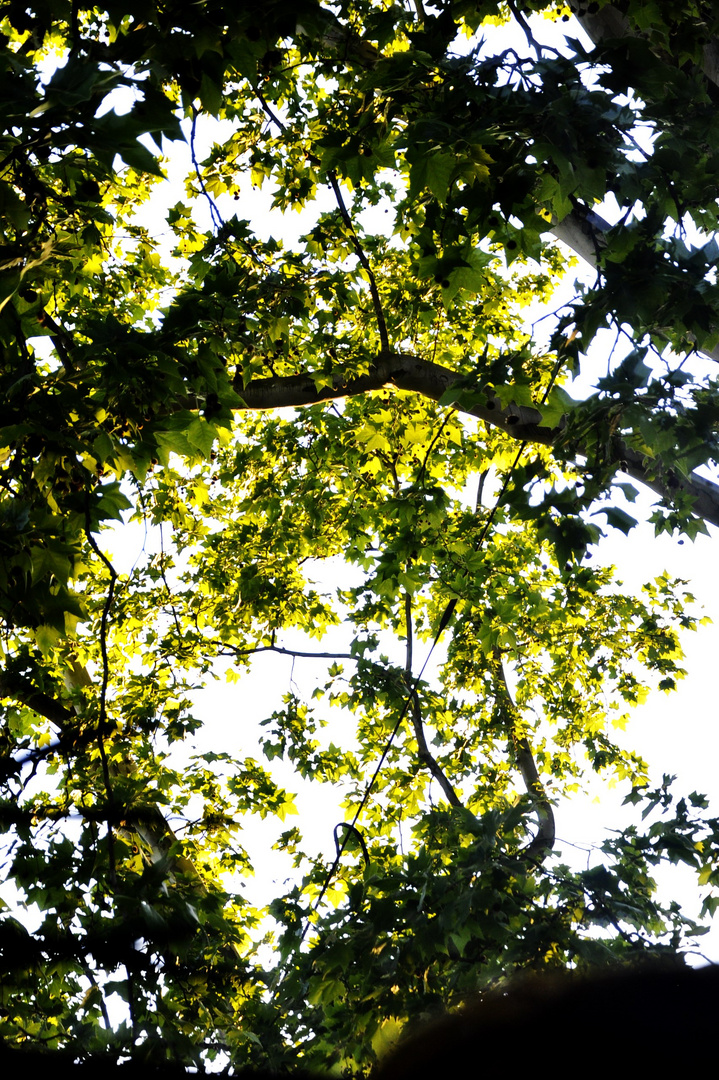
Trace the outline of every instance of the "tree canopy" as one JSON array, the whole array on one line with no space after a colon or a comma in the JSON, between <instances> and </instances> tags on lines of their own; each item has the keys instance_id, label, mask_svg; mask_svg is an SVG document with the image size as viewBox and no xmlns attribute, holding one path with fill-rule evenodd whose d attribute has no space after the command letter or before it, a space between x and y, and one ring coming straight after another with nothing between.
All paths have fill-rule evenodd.
<instances>
[{"instance_id":1,"label":"tree canopy","mask_svg":"<svg viewBox=\"0 0 719 1080\"><path fill-rule=\"evenodd\" d=\"M652 493L654 530L689 536L719 523L717 466L719 15L712 3L635 0L579 7L556 5L475 0L228 3L224 1L2 4L0 227L0 613L2 633L0 762L6 891L0 924L2 1036L9 1044L134 1060L365 1072L401 1030L525 969L576 968L686 951L706 928L658 895L653 874L663 862L685 862L708 889L702 918L717 907L719 824L702 796L650 779L645 762L614 735L651 687L671 692L683 673L679 634L699 619L685 583L663 575L634 596L590 556L603 533L636 525L626 506L643 487ZM327 662L309 696L294 686L263 720L260 750L186 749L199 730L197 690L218 675L236 683L238 702L254 657L266 652ZM555 814L590 775L624 783L631 820L582 871L557 854ZM241 830L259 818L276 820L276 847L294 860L295 876L264 911L246 898L243 883L252 871ZM303 782L335 788L341 808L334 863L307 849L279 761ZM117 572L105 530L125 520L163 536L128 573ZM593 266L592 281L567 292L568 253Z\"/></svg>"}]
</instances>

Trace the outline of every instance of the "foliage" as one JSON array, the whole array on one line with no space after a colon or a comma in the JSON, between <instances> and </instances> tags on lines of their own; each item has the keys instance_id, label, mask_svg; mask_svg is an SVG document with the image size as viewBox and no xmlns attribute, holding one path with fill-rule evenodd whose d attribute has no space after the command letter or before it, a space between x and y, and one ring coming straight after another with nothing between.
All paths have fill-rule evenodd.
<instances>
[{"instance_id":1,"label":"foliage","mask_svg":"<svg viewBox=\"0 0 719 1080\"><path fill-rule=\"evenodd\" d=\"M662 576L634 597L586 557L606 529L634 526L617 493L635 497L626 475L658 492L655 529L694 534L719 518L719 488L696 469L716 463L717 382L708 366L719 341L717 265L717 15L712 4L624 3L621 37L596 32L594 48L526 20L530 7L565 25L567 9L462 0L400 6L373 1L238 3L9 3L3 4L0 313L3 470L0 515L2 813L8 890L1 928L3 1037L14 1044L200 1065L223 1053L231 1062L365 1071L400 1029L526 968L578 967L687 948L704 929L658 899L652 874L665 861L686 863L715 888L719 824L702 799L651 786L644 762L612 737L653 685L671 691L682 674L678 631L696 625L685 583ZM311 701L293 692L265 719L259 757L185 748L199 728L192 694L221 670L238 682L261 651L328 661ZM625 783L638 819L605 843L601 860L579 873L554 855L554 809L592 773ZM342 805L335 865L303 849L302 824L284 828L296 808L273 766L282 758L306 781L333 786ZM245 900L241 882L252 870L238 830L259 817L277 818L277 847L294 860L297 879L263 911ZM567 264L552 231L596 264L596 279L529 332L526 313L550 298ZM123 575L114 569L102 530L125 519L162 531L163 545ZM604 327L618 334L601 378L588 351ZM281 241L256 211L262 197L285 216ZM581 372L597 385L577 402L565 388ZM432 677L417 663L418 643L434 647ZM614 225L596 216L598 203L616 207ZM323 568L342 566L339 587Z\"/></svg>"}]
</instances>

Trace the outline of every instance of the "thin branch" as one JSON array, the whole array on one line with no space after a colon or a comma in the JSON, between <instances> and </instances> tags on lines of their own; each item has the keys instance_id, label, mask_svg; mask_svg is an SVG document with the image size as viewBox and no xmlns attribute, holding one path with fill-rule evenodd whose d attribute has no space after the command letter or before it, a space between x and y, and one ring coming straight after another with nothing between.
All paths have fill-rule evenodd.
<instances>
[{"instance_id":1,"label":"thin branch","mask_svg":"<svg viewBox=\"0 0 719 1080\"><path fill-rule=\"evenodd\" d=\"M495 648L493 660L496 700L505 718L509 735L513 745L516 763L528 793L534 802L539 824L537 834L523 850L522 854L530 858L544 857L553 847L555 840L555 822L552 808L540 779L529 741L521 732L522 722L518 709L511 695L500 651Z\"/></svg>"},{"instance_id":2,"label":"thin branch","mask_svg":"<svg viewBox=\"0 0 719 1080\"><path fill-rule=\"evenodd\" d=\"M418 758L427 768L440 785L451 806L462 807L462 803L458 797L451 783L428 747L424 731L421 712L421 706L418 693L414 687L410 687L410 692L412 704L412 708L410 713L418 749Z\"/></svg>"},{"instance_id":3,"label":"thin branch","mask_svg":"<svg viewBox=\"0 0 719 1080\"><path fill-rule=\"evenodd\" d=\"M387 327L374 273L360 242L345 204L338 181L336 173L332 171L327 175L336 199L341 217L348 230L359 261L368 277L371 295L376 318L378 331L383 352L389 352L390 348Z\"/></svg>"},{"instance_id":4,"label":"thin branch","mask_svg":"<svg viewBox=\"0 0 719 1080\"><path fill-rule=\"evenodd\" d=\"M210 214L213 225L216 229L222 228L225 223L215 201L209 193L204 182L196 154L195 144L196 128L198 113L197 109L193 104L192 109L192 121L190 139L190 144L191 158L198 181L201 192L208 202L210 209Z\"/></svg>"},{"instance_id":5,"label":"thin branch","mask_svg":"<svg viewBox=\"0 0 719 1080\"><path fill-rule=\"evenodd\" d=\"M359 663L363 658L351 653L314 652L289 649L273 644L245 649L226 648L218 651L217 656L250 656L255 654L269 651L294 658L324 659L337 660L344 659Z\"/></svg>"},{"instance_id":6,"label":"thin branch","mask_svg":"<svg viewBox=\"0 0 719 1080\"><path fill-rule=\"evenodd\" d=\"M102 1014L104 1026L109 1033L112 1029L104 995L102 988L97 981L93 972L85 958L81 958L80 963L85 974L88 980L98 993L100 1009Z\"/></svg>"},{"instance_id":7,"label":"thin branch","mask_svg":"<svg viewBox=\"0 0 719 1080\"><path fill-rule=\"evenodd\" d=\"M406 677L411 680L413 661L413 629L412 616L411 597L409 593L405 592L404 600L406 632L406 658L405 669Z\"/></svg>"},{"instance_id":8,"label":"thin branch","mask_svg":"<svg viewBox=\"0 0 719 1080\"><path fill-rule=\"evenodd\" d=\"M274 112L270 107L261 92L257 87L252 87L260 103L263 110L269 119L284 132L287 130L287 127Z\"/></svg>"}]
</instances>

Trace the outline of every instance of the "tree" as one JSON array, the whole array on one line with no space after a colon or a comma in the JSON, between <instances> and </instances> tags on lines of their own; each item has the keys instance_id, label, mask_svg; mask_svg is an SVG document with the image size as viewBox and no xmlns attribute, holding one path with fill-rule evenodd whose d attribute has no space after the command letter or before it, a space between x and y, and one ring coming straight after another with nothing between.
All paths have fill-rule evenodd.
<instances>
[{"instance_id":1,"label":"tree","mask_svg":"<svg viewBox=\"0 0 719 1080\"><path fill-rule=\"evenodd\" d=\"M605 527L630 531L634 480L657 494L654 529L694 535L719 519L719 487L706 473L716 462L717 360L717 16L712 4L625 3L578 13L595 46L539 33L530 11L565 21L567 12L543 4L319 2L227 3L40 3L28 10L13 0L3 6L1 311L3 428L0 563L3 822L7 870L33 918L20 921L10 900L2 922L4 1039L74 1054L201 1064L222 1053L235 1063L365 1070L400 1029L524 969L589 965L686 950L703 928L657 897L652 869L667 860L695 867L700 884L715 886L719 826L702 795L676 796L611 736L652 684L670 692L682 674L678 631L697 622L682 582L662 577L632 597L588 557ZM180 760L175 752L197 728L190 693L224 666L236 681L261 651L329 661L313 702L293 693L265 720L264 763L217 748ZM251 870L236 827L252 815L285 819L294 806L270 765L282 757L310 782L336 785L345 803L334 865L304 851L301 825L284 830L276 844L295 858L298 880L263 913L246 902L236 881ZM555 809L589 771L625 783L638 819L603 845L602 862L577 873L555 856ZM101 531L123 517L165 528L165 544L126 575L117 575ZM522 316L533 301L549 300L567 265L552 233L596 266L596 279L531 334ZM305 210L308 223L298 243L284 244L244 216L250 185L270 191L277 211ZM168 147L185 142L191 155L185 193L157 224ZM592 369L591 345L605 327L617 331L595 389L578 402L565 389L571 376ZM317 585L318 565L339 560L348 568L337 591ZM525 33L522 44L493 48L492 27L512 21ZM417 641L431 648L439 670L431 680L417 662ZM343 710L331 740L325 737L330 704ZM201 162L197 142L208 131L217 140ZM328 631L341 624L352 633L345 647ZM612 223L595 212L600 200L616 207Z\"/></svg>"}]
</instances>

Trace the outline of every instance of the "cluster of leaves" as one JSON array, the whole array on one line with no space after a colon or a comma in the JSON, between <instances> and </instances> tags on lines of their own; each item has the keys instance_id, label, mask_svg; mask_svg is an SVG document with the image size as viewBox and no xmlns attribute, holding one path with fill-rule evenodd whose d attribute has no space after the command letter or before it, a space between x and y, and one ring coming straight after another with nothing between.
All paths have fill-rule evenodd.
<instances>
[{"instance_id":1,"label":"cluster of leaves","mask_svg":"<svg viewBox=\"0 0 719 1080\"><path fill-rule=\"evenodd\" d=\"M635 598L584 557L600 536L596 513L626 532L634 522L610 497L621 463L665 495L656 528L700 529L698 492L711 520L719 520L717 491L691 471L716 459L717 388L683 354L715 351L719 330L716 260L717 88L702 51L719 33L716 16L701 6L704 44L692 37L697 5L627 4L627 34L595 45L539 46L526 19L495 2L338 3L112 2L97 6L41 0L29 9L12 0L2 6L0 178L0 619L2 623L0 805L8 890L0 926L2 1035L16 1044L200 1065L220 1053L234 1062L365 1071L405 1023L426 1017L524 968L578 966L685 948L704 929L656 897L653 867L682 860L715 887L719 826L698 794L675 802L667 788L650 789L645 763L612 737L653 684L670 691L682 674L678 632L696 624L683 583L660 577ZM201 731L192 694L222 668L236 682L261 651L328 661L311 702L294 693L268 706L259 748L188 750ZM300 827L281 832L276 846L295 862L296 881L264 911L246 900L241 881L253 871L238 829L259 817L282 821L296 810L274 767L284 758L302 779L332 786L352 827L339 830L335 866L307 851ZM649 820L614 837L595 866L579 874L553 856L553 805L577 789L587 771L624 782ZM592 235L597 281L558 313L550 340L531 340L524 318L530 305L549 299L566 263L547 233L570 217ZM597 329L612 323L634 342L580 404L561 385L582 368ZM102 530L125 513L164 539L123 576L106 553ZM254 208L264 196L278 215L301 211L298 240L269 237ZM435 642L446 629L433 678L417 675L416 641ZM591 207L610 196L621 209L617 225L597 232ZM491 33L513 19L527 37L503 47ZM328 742L330 706L341 708L345 731ZM539 2L527 5L560 20L566 12ZM340 563L340 587L320 583Z\"/></svg>"}]
</instances>

